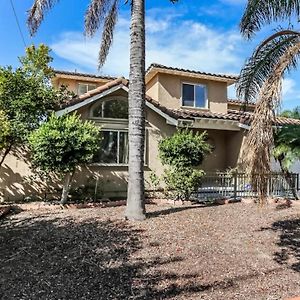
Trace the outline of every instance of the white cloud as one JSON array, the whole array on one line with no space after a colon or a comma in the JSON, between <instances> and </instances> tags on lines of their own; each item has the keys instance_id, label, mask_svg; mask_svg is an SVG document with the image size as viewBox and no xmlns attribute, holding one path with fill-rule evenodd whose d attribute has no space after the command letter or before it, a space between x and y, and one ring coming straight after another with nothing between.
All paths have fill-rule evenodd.
<instances>
[{"instance_id":1,"label":"white cloud","mask_svg":"<svg viewBox=\"0 0 300 300\"><path fill-rule=\"evenodd\" d=\"M147 30L146 61L148 66L151 62L155 62L167 65L206 71L213 72L234 72L238 73L245 56L241 54L244 50L244 44L241 37L237 31L229 30L218 31L199 22L191 20L185 20L180 18L180 13L172 13L164 11L153 10L149 15L146 21ZM80 32L66 32L59 35L56 41L51 46L56 55L65 60L69 61L72 65L76 64L80 70L95 72L97 67L97 58L100 40L99 38L85 40ZM128 19L120 17L114 38L114 42L106 63L101 72L107 74L128 76L129 60L129 23Z\"/></svg>"}]
</instances>

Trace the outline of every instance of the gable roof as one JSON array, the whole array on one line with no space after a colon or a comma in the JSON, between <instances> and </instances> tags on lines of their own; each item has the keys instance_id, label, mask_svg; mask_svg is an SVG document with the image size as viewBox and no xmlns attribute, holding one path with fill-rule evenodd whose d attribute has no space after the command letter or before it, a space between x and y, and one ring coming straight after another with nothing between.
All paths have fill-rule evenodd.
<instances>
[{"instance_id":1,"label":"gable roof","mask_svg":"<svg viewBox=\"0 0 300 300\"><path fill-rule=\"evenodd\" d=\"M193 70L167 66L155 63L152 63L149 67L146 72L146 82L151 80L157 73L162 73L171 74L190 77L194 77L202 79L220 81L225 82L229 85L235 83L239 76L230 74L212 73Z\"/></svg>"}]
</instances>

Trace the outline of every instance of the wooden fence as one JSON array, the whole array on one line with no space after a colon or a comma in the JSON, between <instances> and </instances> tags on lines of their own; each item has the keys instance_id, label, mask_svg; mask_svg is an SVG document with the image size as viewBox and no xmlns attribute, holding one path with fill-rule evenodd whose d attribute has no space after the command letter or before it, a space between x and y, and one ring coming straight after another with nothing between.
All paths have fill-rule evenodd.
<instances>
[{"instance_id":1,"label":"wooden fence","mask_svg":"<svg viewBox=\"0 0 300 300\"><path fill-rule=\"evenodd\" d=\"M237 199L247 197L256 197L257 193L253 187L251 186L249 176L244 173L207 173L203 178L201 184L198 189L193 195L196 199L203 200L211 200L221 198L228 198ZM291 173L291 178L292 188L288 183L282 173L272 173L268 175L268 190L267 194L271 197L288 197L293 198L292 187L297 191L299 190L299 174Z\"/></svg>"}]
</instances>

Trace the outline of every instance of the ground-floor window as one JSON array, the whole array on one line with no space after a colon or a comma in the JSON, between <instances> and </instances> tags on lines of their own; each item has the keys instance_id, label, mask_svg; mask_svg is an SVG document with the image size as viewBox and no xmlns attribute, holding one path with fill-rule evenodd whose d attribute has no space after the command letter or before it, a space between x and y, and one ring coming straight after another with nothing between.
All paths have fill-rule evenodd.
<instances>
[{"instance_id":1,"label":"ground-floor window","mask_svg":"<svg viewBox=\"0 0 300 300\"><path fill-rule=\"evenodd\" d=\"M94 163L113 164L128 164L128 132L119 130L109 130L101 129L102 138L101 145L99 151L94 157L93 161Z\"/></svg>"}]
</instances>

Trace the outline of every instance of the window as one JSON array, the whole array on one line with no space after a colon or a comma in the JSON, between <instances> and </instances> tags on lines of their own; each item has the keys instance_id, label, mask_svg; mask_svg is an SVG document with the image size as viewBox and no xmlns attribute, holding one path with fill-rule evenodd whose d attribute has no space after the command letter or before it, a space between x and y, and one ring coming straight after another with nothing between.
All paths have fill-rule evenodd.
<instances>
[{"instance_id":1,"label":"window","mask_svg":"<svg viewBox=\"0 0 300 300\"><path fill-rule=\"evenodd\" d=\"M99 151L94 157L93 160L94 163L113 164L128 164L128 132L124 131L116 131L102 130L102 139Z\"/></svg>"},{"instance_id":2,"label":"window","mask_svg":"<svg viewBox=\"0 0 300 300\"><path fill-rule=\"evenodd\" d=\"M128 120L128 103L127 99L107 99L109 100L104 100L99 103L99 104L92 108L92 117L97 118L109 118L124 119Z\"/></svg>"},{"instance_id":3,"label":"window","mask_svg":"<svg viewBox=\"0 0 300 300\"><path fill-rule=\"evenodd\" d=\"M96 88L97 86L94 84L89 84L79 83L78 86L78 94L79 96L88 92L89 91L90 91Z\"/></svg>"},{"instance_id":4,"label":"window","mask_svg":"<svg viewBox=\"0 0 300 300\"><path fill-rule=\"evenodd\" d=\"M183 106L196 107L203 108L207 107L207 90L205 85L184 84L182 84L182 104Z\"/></svg>"}]
</instances>

